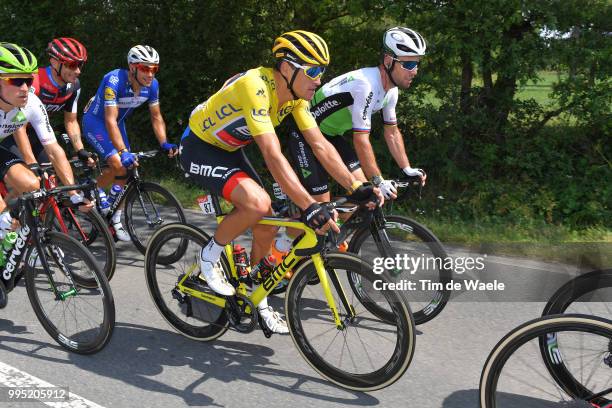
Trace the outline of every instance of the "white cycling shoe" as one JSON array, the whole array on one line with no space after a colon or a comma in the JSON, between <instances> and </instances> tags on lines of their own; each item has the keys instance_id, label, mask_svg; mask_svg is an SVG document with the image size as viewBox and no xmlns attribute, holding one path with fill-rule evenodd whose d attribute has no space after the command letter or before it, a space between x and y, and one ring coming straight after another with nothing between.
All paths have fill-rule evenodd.
<instances>
[{"instance_id":1,"label":"white cycling shoe","mask_svg":"<svg viewBox=\"0 0 612 408\"><path fill-rule=\"evenodd\" d=\"M200 273L199 277L205 279L208 286L215 292L224 296L234 296L236 292L234 287L228 282L221 268L218 263L213 264L212 262L204 260L200 257Z\"/></svg>"},{"instance_id":2,"label":"white cycling shoe","mask_svg":"<svg viewBox=\"0 0 612 408\"><path fill-rule=\"evenodd\" d=\"M273 333L282 334L288 334L289 330L286 322L282 318L278 312L275 312L271 306L267 307L259 310L260 317L263 319L266 325Z\"/></svg>"},{"instance_id":3,"label":"white cycling shoe","mask_svg":"<svg viewBox=\"0 0 612 408\"><path fill-rule=\"evenodd\" d=\"M115 234L118 240L126 242L131 241L131 239L128 233L124 228L121 222L117 222L119 223L113 223L113 229L115 230Z\"/></svg>"}]
</instances>

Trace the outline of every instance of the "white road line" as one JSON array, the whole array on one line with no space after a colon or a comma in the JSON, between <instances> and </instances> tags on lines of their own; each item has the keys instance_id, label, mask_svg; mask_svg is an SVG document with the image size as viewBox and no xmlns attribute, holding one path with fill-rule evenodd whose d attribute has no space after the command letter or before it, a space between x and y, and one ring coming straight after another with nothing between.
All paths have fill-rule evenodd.
<instances>
[{"instance_id":1,"label":"white road line","mask_svg":"<svg viewBox=\"0 0 612 408\"><path fill-rule=\"evenodd\" d=\"M4 363L0 362L0 386L11 387L56 387L54 385L24 372ZM56 408L104 408L102 406L88 400L73 393L69 393L70 400L58 402L39 401L49 406Z\"/></svg>"}]
</instances>

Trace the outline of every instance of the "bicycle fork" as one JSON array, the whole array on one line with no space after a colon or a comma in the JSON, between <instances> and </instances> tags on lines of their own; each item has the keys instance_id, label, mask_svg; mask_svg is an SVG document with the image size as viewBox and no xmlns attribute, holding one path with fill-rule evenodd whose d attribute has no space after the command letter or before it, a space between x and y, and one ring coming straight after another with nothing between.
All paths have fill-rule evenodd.
<instances>
[{"instance_id":1,"label":"bicycle fork","mask_svg":"<svg viewBox=\"0 0 612 408\"><path fill-rule=\"evenodd\" d=\"M334 286L347 313L346 319L352 322L355 317L355 311L353 307L349 302L345 291L334 269L328 271L324 264L323 260L320 254L316 254L311 257L313 262L329 307L331 311L335 323L338 330L343 330L345 327L345 322L342 320L330 287L330 281Z\"/></svg>"}]
</instances>

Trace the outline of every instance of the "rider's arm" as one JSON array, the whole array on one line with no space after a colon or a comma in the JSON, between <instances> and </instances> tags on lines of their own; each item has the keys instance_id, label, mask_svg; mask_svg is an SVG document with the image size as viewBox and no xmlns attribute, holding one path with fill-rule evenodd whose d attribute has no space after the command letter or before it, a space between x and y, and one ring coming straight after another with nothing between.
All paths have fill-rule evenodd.
<instances>
[{"instance_id":1,"label":"rider's arm","mask_svg":"<svg viewBox=\"0 0 612 408\"><path fill-rule=\"evenodd\" d=\"M380 176L381 172L377 164L373 149L369 139L369 132L353 132L353 142L356 153L362 168L367 178L371 179L375 176Z\"/></svg>"},{"instance_id":2,"label":"rider's arm","mask_svg":"<svg viewBox=\"0 0 612 408\"><path fill-rule=\"evenodd\" d=\"M315 202L302 185L290 164L282 153L278 138L275 133L264 133L254 138L262 154L267 167L275 180L279 183L282 189L299 208L305 209Z\"/></svg>"},{"instance_id":3,"label":"rider's arm","mask_svg":"<svg viewBox=\"0 0 612 408\"><path fill-rule=\"evenodd\" d=\"M77 89L73 92L71 97L67 100L64 109L64 123L66 131L74 148L77 152L85 148L81 139L81 132L77 117L78 101L81 92L80 85L77 80Z\"/></svg>"},{"instance_id":4,"label":"rider's arm","mask_svg":"<svg viewBox=\"0 0 612 408\"><path fill-rule=\"evenodd\" d=\"M33 152L26 129L27 125L25 125L18 129L14 132L13 136L18 148L22 155L24 161L28 164L36 163L36 159Z\"/></svg>"},{"instance_id":5,"label":"rider's arm","mask_svg":"<svg viewBox=\"0 0 612 408\"><path fill-rule=\"evenodd\" d=\"M400 129L395 125L384 125L384 137L389 150L392 156L400 168L403 169L410 166L410 165L405 148L403 139Z\"/></svg>"},{"instance_id":6,"label":"rider's arm","mask_svg":"<svg viewBox=\"0 0 612 408\"><path fill-rule=\"evenodd\" d=\"M159 103L153 105L149 105L151 120L152 125L155 136L159 143L161 145L167 141L166 127L161 111Z\"/></svg>"},{"instance_id":7,"label":"rider's arm","mask_svg":"<svg viewBox=\"0 0 612 408\"><path fill-rule=\"evenodd\" d=\"M322 134L319 127L303 130L302 135L311 148L315 156L329 174L340 184L348 191L356 180L357 180L346 166L335 148Z\"/></svg>"},{"instance_id":8,"label":"rider's arm","mask_svg":"<svg viewBox=\"0 0 612 408\"><path fill-rule=\"evenodd\" d=\"M117 106L105 106L105 126L110 138L111 142L118 152L120 152L125 149L126 149L121 132L118 125L117 120L119 111Z\"/></svg>"},{"instance_id":9,"label":"rider's arm","mask_svg":"<svg viewBox=\"0 0 612 408\"><path fill-rule=\"evenodd\" d=\"M84 149L84 146L82 142L80 128L77 117L77 113L69 112L64 112L64 122L66 131L74 148L77 152L82 149Z\"/></svg>"},{"instance_id":10,"label":"rider's arm","mask_svg":"<svg viewBox=\"0 0 612 408\"><path fill-rule=\"evenodd\" d=\"M74 176L69 162L67 159L65 152L57 142L44 145L45 152L46 152L54 168L55 172L60 179L64 185L70 185L74 184ZM72 191L71 194L76 194L76 192Z\"/></svg>"}]
</instances>

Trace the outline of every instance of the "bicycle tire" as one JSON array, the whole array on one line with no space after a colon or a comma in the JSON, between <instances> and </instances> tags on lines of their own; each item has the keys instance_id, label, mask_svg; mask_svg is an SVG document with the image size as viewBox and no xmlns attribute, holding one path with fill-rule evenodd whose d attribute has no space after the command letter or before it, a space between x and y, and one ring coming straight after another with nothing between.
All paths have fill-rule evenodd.
<instances>
[{"instance_id":1,"label":"bicycle tire","mask_svg":"<svg viewBox=\"0 0 612 408\"><path fill-rule=\"evenodd\" d=\"M151 182L141 182L130 187L125 199L125 218L127 231L132 241L138 250L144 255L146 251L147 243L151 238L145 239L144 234L137 231L135 224L135 218L134 205L141 206L139 198L143 196L139 192L147 193L149 204L151 201L149 193L156 193L164 199L168 207L172 209L169 213L174 215L173 220L166 224L177 222L185 224L186 222L184 211L180 203L173 193L157 183ZM171 264L183 256L184 246L179 246L176 252L163 257L158 258L158 262L165 265ZM154 232L157 228L149 224L148 229Z\"/></svg>"},{"instance_id":2,"label":"bicycle tire","mask_svg":"<svg viewBox=\"0 0 612 408\"><path fill-rule=\"evenodd\" d=\"M150 294L156 307L166 321L179 333L188 338L200 341L211 341L221 336L228 330L229 322L223 309L219 309L219 317L211 316L211 321L207 322L189 315L184 309L191 307L193 316L193 309L197 307L196 314L200 316L206 314L204 308L208 303L195 299L188 295L184 295L185 303L181 303L174 296L176 284L186 271L181 269L180 259L171 265L159 264L158 259L160 251L168 249L171 240L180 239L179 245L186 245L182 255L188 254L189 243L193 242L197 250L197 258L193 262L199 262L199 249L207 244L210 238L205 232L194 226L176 223L166 225L159 229L152 237L147 251L145 255L145 270L147 286ZM221 263L225 271L229 271L229 264L223 254L221 258ZM167 273L166 282L161 286L158 279L162 278L162 272ZM174 272L172 268L178 268ZM209 288L209 293L213 293Z\"/></svg>"},{"instance_id":3,"label":"bicycle tire","mask_svg":"<svg viewBox=\"0 0 612 408\"><path fill-rule=\"evenodd\" d=\"M91 246L96 242L102 243L103 253L99 256L93 255L98 261L104 257L101 267L103 272L110 282L116 270L117 255L115 243L112 235L104 218L96 210L92 210L86 213L77 213L81 216L85 217L91 225L91 231L84 231L85 236L81 232L82 226L75 227L78 222L75 211L70 215L69 208L63 207L59 203L62 217L70 235L75 238L91 251ZM58 232L62 232L54 211L50 210L45 215L44 223L47 227L52 228ZM74 278L80 286L89 288L96 287L97 283L93 278L87 279L75 275Z\"/></svg>"},{"instance_id":4,"label":"bicycle tire","mask_svg":"<svg viewBox=\"0 0 612 408\"><path fill-rule=\"evenodd\" d=\"M421 224L409 218L396 215L385 215L386 225L385 231L391 226L399 226L400 230L411 234L411 236L416 237L419 243L423 243L436 259L446 259L447 255L443 246L436 236L428 229ZM443 267L438 269L438 282L443 283L443 290L434 291L432 298L423 306L417 306L414 301L410 303L416 326L417 325L423 324L433 319L442 312L450 297L451 293L446 287L446 283L450 281L452 276L452 270ZM373 235L369 227L357 230L350 241L348 251L359 255L366 240ZM358 282L354 279L348 279L353 291L358 294Z\"/></svg>"},{"instance_id":5,"label":"bicycle tire","mask_svg":"<svg viewBox=\"0 0 612 408\"><path fill-rule=\"evenodd\" d=\"M612 269L606 269L589 272L569 281L556 291L548 301L543 311L543 316L555 314L564 314L570 306L579 299L597 290L612 287ZM539 342L540 350L545 364L552 377L565 388L574 387L577 395L584 395L590 391L575 378L562 360L550 353L549 343L554 339L539 338Z\"/></svg>"},{"instance_id":6,"label":"bicycle tire","mask_svg":"<svg viewBox=\"0 0 612 408\"><path fill-rule=\"evenodd\" d=\"M27 293L35 313L42 326L55 341L67 350L80 354L92 354L101 350L109 341L113 332L115 321L115 313L114 300L108 280L89 251L77 240L67 235L49 230L41 243L50 266L66 267L71 257L76 261L84 263L83 267L91 274L97 283L97 288L74 288L69 280L65 283L59 283L59 278L68 276L64 273L56 273L52 270L45 272L42 267L38 268L28 264L25 276ZM76 295L68 297L64 300L58 300L49 287L50 276L58 288L75 289ZM91 309L99 305L101 317L99 322L93 322L99 326L85 327L93 321L93 314ZM73 325L66 322L67 316L76 318L78 312L83 312L86 317L77 324ZM68 313L60 313L58 309L61 305L70 309ZM67 324L65 329L57 327L59 322ZM71 334L66 331L73 327L78 332ZM51 314L58 314L58 322L53 320ZM76 303L79 298L84 299L77 307ZM29 260L32 247L26 255ZM50 307L46 308L47 303Z\"/></svg>"},{"instance_id":7,"label":"bicycle tire","mask_svg":"<svg viewBox=\"0 0 612 408\"><path fill-rule=\"evenodd\" d=\"M508 360L520 347L528 342L552 333L567 332L581 332L599 335L612 341L612 321L595 316L567 314L569 315L556 315L544 316L525 323L517 327L503 337L492 350L487 359L482 371L480 380L479 397L481 408L497 408L497 387L500 374ZM566 388L559 384L571 399L582 398L585 396L576 393L577 389ZM600 404L605 401L598 399L589 402ZM513 376L517 378L517 374L513 372Z\"/></svg>"},{"instance_id":8,"label":"bicycle tire","mask_svg":"<svg viewBox=\"0 0 612 408\"><path fill-rule=\"evenodd\" d=\"M302 356L321 376L342 387L360 391L373 391L389 386L399 379L407 369L413 357L415 342L415 332L414 321L408 304L399 292L380 291L380 299L389 302L388 313L392 316L382 320L374 319L361 310L360 305L352 302L347 308L338 298L339 286L330 279L330 287L335 296L338 312L343 316L344 328L339 331L331 319L328 334L343 337L341 356L337 364L332 363L331 348L334 338L330 344L322 347L323 355L316 348L323 340L321 334L310 336L310 332L317 332L323 325L319 322L323 319L330 319L329 307L326 300L311 300L306 298L306 292L320 291L321 285L312 286L307 283L316 272L313 261L309 259L297 267L288 287L285 299L285 307L287 323L294 343ZM337 274L336 269L351 271L359 274L365 279L386 281L386 274L376 275L372 272L372 266L353 254L339 253L331 253L324 256L324 263L328 275L334 274L339 278L347 274ZM356 344L364 350L369 345L377 355L373 360L369 354L367 360L361 350L357 360L372 363L372 367L362 370L355 365L349 369L342 367L344 352L351 353L351 340L349 336L356 333ZM351 320L345 314L351 307L357 316ZM390 333L397 329L397 338L389 340ZM379 368L373 367L373 361L382 362ZM316 305L322 305L321 313L316 312ZM367 330L357 334L358 329ZM356 359L346 358L354 363ZM393 324L389 324L387 320L393 320ZM367 341L371 336L373 341Z\"/></svg>"}]
</instances>

